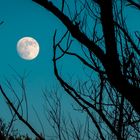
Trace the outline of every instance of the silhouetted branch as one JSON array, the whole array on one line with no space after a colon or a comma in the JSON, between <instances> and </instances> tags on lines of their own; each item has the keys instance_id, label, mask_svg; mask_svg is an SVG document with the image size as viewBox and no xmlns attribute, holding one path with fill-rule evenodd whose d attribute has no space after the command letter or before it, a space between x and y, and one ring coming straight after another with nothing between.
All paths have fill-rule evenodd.
<instances>
[{"instance_id":1,"label":"silhouetted branch","mask_svg":"<svg viewBox=\"0 0 140 140\"><path fill-rule=\"evenodd\" d=\"M133 6L140 10L140 4L139 4L132 0L127 0L129 3L129 5Z\"/></svg>"},{"instance_id":2,"label":"silhouetted branch","mask_svg":"<svg viewBox=\"0 0 140 140\"><path fill-rule=\"evenodd\" d=\"M120 0L119 1L113 0L104 1L98 0L86 1L88 0L73 0L73 7L69 6L67 0L62 1L60 9L56 6L58 5L48 0L32 0L42 6L49 11L54 15L66 26L67 30L57 44L56 40L56 32L54 33L53 42L53 52L54 54L53 59L54 71L55 75L61 86L66 92L67 94L71 96L78 105L77 111L86 112L92 121L96 128L101 139L123 139L139 138L138 134L139 132L139 123L132 125L128 124L139 120L140 110L139 105L140 107L140 77L140 64L139 60L140 52L139 48L140 42L140 38L138 32L135 32L136 41L132 36L128 30L123 9L126 7L126 1ZM85 72L84 82L77 80L76 83L71 84L65 81L60 74L57 66L57 62L61 60L65 55L69 55L75 57L80 61L87 71L87 73ZM73 52L70 49L70 48L75 40L80 44L75 46L77 51ZM79 134L76 129L75 124L74 126L73 121L71 124L74 131L73 133L78 140ZM137 2L130 0L127 1L138 8ZM99 118L94 116L95 112ZM81 49L82 53L78 51ZM55 112L54 108L51 109ZM57 55L57 51L59 52ZM85 68L89 68L88 70ZM130 103L126 102L129 101Z\"/></svg>"},{"instance_id":3,"label":"silhouetted branch","mask_svg":"<svg viewBox=\"0 0 140 140\"><path fill-rule=\"evenodd\" d=\"M78 27L77 29L77 26L73 24L69 18L60 11L57 7L52 4L54 3L47 1L49 0L32 0L35 2L39 4L50 11L63 22L63 23L68 29L73 37L77 39L77 40L83 44L95 54L99 59L103 60L104 58L104 53L93 41L89 40L87 36L80 31Z\"/></svg>"},{"instance_id":4,"label":"silhouetted branch","mask_svg":"<svg viewBox=\"0 0 140 140\"><path fill-rule=\"evenodd\" d=\"M42 138L30 124L25 120L24 119L19 113L12 103L7 96L2 88L1 84L0 86L0 90L2 94L8 103L15 113L19 119L20 120L34 133L40 140L44 140L44 138Z\"/></svg>"},{"instance_id":5,"label":"silhouetted branch","mask_svg":"<svg viewBox=\"0 0 140 140\"><path fill-rule=\"evenodd\" d=\"M103 139L105 139L102 133L100 128L97 123L90 111L89 108L93 108L101 117L106 123L110 129L118 138L118 139L123 140L123 137L122 139L118 132L116 132L116 131L111 124L107 119L103 113L99 110L95 108L95 106L80 96L74 88L72 87L59 76L56 64L56 62L58 59L56 61L56 50L57 46L56 47L55 42L56 32L54 33L53 42L54 55L53 59L54 67L54 72L56 77L60 83L61 85L68 94L81 106L90 117L98 130L100 134L100 137ZM57 44L58 46L58 43L56 43Z\"/></svg>"}]
</instances>

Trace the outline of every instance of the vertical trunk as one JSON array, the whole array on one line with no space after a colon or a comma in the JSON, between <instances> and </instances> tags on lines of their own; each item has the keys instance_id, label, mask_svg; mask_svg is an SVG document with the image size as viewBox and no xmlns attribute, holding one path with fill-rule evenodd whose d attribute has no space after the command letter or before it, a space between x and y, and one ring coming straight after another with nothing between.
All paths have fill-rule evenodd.
<instances>
[{"instance_id":1,"label":"vertical trunk","mask_svg":"<svg viewBox=\"0 0 140 140\"><path fill-rule=\"evenodd\" d=\"M127 99L131 104L134 108L136 112L140 115L140 88L139 88L135 86L130 84L126 78L119 72L118 71L115 66L116 65L114 62L114 65L108 60L106 64L104 66L106 70L109 82L110 82L111 86L112 86Z\"/></svg>"},{"instance_id":2,"label":"vertical trunk","mask_svg":"<svg viewBox=\"0 0 140 140\"><path fill-rule=\"evenodd\" d=\"M113 5L112 0L103 0L105 1L100 1L101 16L101 20L103 31L104 36L105 40L106 54L106 60L103 60L102 64L103 64L105 68L107 73L108 79L111 85L112 86L126 98L132 105L138 114L140 114L140 89L130 84L126 78L122 75L119 58L117 51L117 47L115 33L113 17Z\"/></svg>"}]
</instances>

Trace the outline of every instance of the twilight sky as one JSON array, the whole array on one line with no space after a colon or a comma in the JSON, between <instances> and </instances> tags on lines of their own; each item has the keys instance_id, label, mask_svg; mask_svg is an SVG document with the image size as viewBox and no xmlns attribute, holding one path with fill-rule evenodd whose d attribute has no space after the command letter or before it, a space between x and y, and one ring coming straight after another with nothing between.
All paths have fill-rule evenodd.
<instances>
[{"instance_id":1,"label":"twilight sky","mask_svg":"<svg viewBox=\"0 0 140 140\"><path fill-rule=\"evenodd\" d=\"M54 76L53 70L52 59L52 40L53 34L56 28L61 32L65 31L62 25L52 14L30 0L0 0L0 21L5 21L0 27L0 66L1 64L0 73L0 82L5 88L5 77L12 82L13 86L17 86L17 83L15 83L13 75L15 75L14 71L9 67L9 65L13 67L19 74L23 75L25 71L30 73L26 81L27 89L27 94L29 105L29 110L32 109L32 104L37 110L40 115L43 111L43 104L42 89L46 88L53 88L56 84L56 80ZM17 53L16 48L17 41L21 38L26 36L34 37L38 42L40 46L40 52L37 58L31 61L22 60ZM2 97L0 96L1 105L2 107L0 110L0 117L5 118L3 119L8 120L12 117ZM65 63L64 70L66 71L71 68L74 64L76 69L72 74L78 72L78 66L76 66L76 61L68 60L71 63ZM38 127L37 121L35 116L31 110L31 113L29 119L33 126ZM42 113L41 119L44 119ZM18 127L22 126L20 123Z\"/></svg>"},{"instance_id":2,"label":"twilight sky","mask_svg":"<svg viewBox=\"0 0 140 140\"><path fill-rule=\"evenodd\" d=\"M5 21L0 27L0 83L4 86L4 77L12 81L13 79L13 74L16 74L10 69L9 65L13 67L16 71L22 75L25 71L30 72L29 76L27 79L27 92L28 92L27 96L29 100L30 108L32 105L37 108L38 111L41 111L43 99L41 95L41 90L47 86L47 87L51 88L57 83L53 73L52 56L52 40L53 34L56 28L61 33L65 31L62 24L49 12L35 3L30 0L0 0L0 21ZM18 40L25 36L30 36L36 39L40 46L40 52L37 58L31 61L24 60L19 57L16 51L16 44ZM134 14L136 9L131 8L131 11L126 14L128 18L128 25L132 31L140 25L140 21L136 20L140 17L140 13ZM68 72L73 65L74 68L71 74L73 74L77 76L82 74L82 72L79 73L80 67L77 63L78 62L71 59L67 59L67 61L63 67L64 71ZM0 117L3 117L9 119L10 114L4 102L2 97L0 96L1 107L0 110ZM34 115L31 115L30 119L33 126L36 126L36 121ZM57 1L58 6L60 1ZM44 119L42 114L41 119Z\"/></svg>"}]
</instances>

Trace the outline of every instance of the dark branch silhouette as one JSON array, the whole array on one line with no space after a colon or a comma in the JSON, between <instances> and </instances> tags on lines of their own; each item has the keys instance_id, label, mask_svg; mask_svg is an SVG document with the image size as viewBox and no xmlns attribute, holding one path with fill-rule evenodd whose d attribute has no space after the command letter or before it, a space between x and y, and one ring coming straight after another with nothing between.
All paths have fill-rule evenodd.
<instances>
[{"instance_id":1,"label":"dark branch silhouette","mask_svg":"<svg viewBox=\"0 0 140 140\"><path fill-rule=\"evenodd\" d=\"M121 65L121 62L119 58L118 49L119 45L117 43L117 32L121 31L115 26L114 22L116 22L114 16L118 17L119 21L120 19L122 23L124 23L124 19L120 17L118 16L120 15L114 15L113 13L114 9L116 13L117 11L113 6L115 1L109 0L104 2L102 1L96 1L97 6L100 10L100 14L98 16L102 26L104 39L105 43L104 45L106 50L106 53L104 53L100 46L95 43L94 41L90 40L86 34L81 31L79 25L75 24L74 23L73 21L51 2L47 0L32 0L42 6L48 10L56 16L67 28L71 35L86 47L91 53L96 55L97 58L103 66L104 70L105 68L107 78L111 86L113 87L127 99L132 105L138 114L140 114L140 107L139 109L140 104L139 99L140 101L140 89L138 85L132 84L126 76L122 73L122 69L126 66L125 65ZM120 28L124 30L123 25L119 24ZM128 33L126 37L129 38L129 42L130 41L130 37ZM139 53L138 49L136 46L135 49ZM128 32L126 31L122 31L126 34ZM134 70L133 73L137 74ZM94 0L93 2L90 3L94 3ZM131 2L132 4L132 1L128 1Z\"/></svg>"},{"instance_id":2,"label":"dark branch silhouette","mask_svg":"<svg viewBox=\"0 0 140 140\"><path fill-rule=\"evenodd\" d=\"M90 1L84 0L73 0L73 7L69 5L69 3L67 0L61 1L61 7L57 7L57 3L46 0L32 0L43 7L50 12L60 20L67 29L65 33L60 40L56 42L56 31L54 34L53 40L53 44L54 58L53 56L54 71L55 75L61 86L70 97L79 105L80 109L87 114L91 121L95 126L101 139L113 138L122 139L134 138L138 139L139 128L140 102L140 65L139 61L140 53L140 36L139 31L135 32L135 37L130 33L125 19L124 12L125 6L131 8L132 6L140 10L139 3L132 0L122 1L109 0L105 1L97 0ZM57 62L64 58L66 55L77 58L91 73L86 75L89 80L85 80L85 82L78 81L77 86L70 83L63 79L63 75L60 75ZM78 45L75 46L77 50L82 50L83 55L77 51L73 52L71 51L71 47L73 47L74 41L79 43L79 47ZM134 133L130 136L128 133L127 128L130 128L130 130L134 130ZM108 127L104 130L102 125L99 125L101 121L101 122ZM94 113L100 117L100 122L94 115ZM93 74L95 74L97 78L94 78ZM93 83L98 82L98 86ZM135 126L132 125L134 122Z\"/></svg>"},{"instance_id":3,"label":"dark branch silhouette","mask_svg":"<svg viewBox=\"0 0 140 140\"><path fill-rule=\"evenodd\" d=\"M27 121L22 117L14 106L13 104L7 96L2 88L1 84L0 86L0 90L2 94L6 100L7 102L10 106L21 122L23 122L32 132L33 133L41 140L44 140L44 137L43 139L41 135L40 137L40 133L39 135L36 130L30 125L28 121Z\"/></svg>"}]
</instances>

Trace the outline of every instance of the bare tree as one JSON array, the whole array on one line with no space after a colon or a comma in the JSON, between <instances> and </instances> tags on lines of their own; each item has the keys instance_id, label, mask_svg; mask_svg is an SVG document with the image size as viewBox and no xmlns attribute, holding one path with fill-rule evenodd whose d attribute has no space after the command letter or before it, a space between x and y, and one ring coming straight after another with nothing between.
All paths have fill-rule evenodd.
<instances>
[{"instance_id":1,"label":"bare tree","mask_svg":"<svg viewBox=\"0 0 140 140\"><path fill-rule=\"evenodd\" d=\"M140 63L139 61L140 51L139 47L140 43L140 35L139 31L134 32L133 36L130 34L124 14L124 9L127 7L131 8L135 7L139 13L140 5L138 1L128 0L123 1L123 0L70 0L72 1L64 0L61 1L62 5L58 8L56 3L46 0L32 0L45 8L58 18L63 23L67 30L64 34L62 33L59 37L57 36L58 30L55 31L53 38L53 62L55 75L61 86L65 91L75 102L74 106L76 110L84 113L87 118L85 123L75 123L69 115L68 118L68 122L62 114L62 107L60 98L55 90L53 91L55 96L51 96L51 100L49 100L45 90L44 95L48 108L47 112L49 116L48 120L55 133L54 139L64 140L75 139L73 140L89 139L103 139L101 140L110 139L124 140L127 139L140 139L139 132L140 134L140 101ZM60 74L57 62L65 58L64 55L78 59L84 67L85 73L83 76L85 80L81 80L77 79L75 83L64 80L63 75ZM14 112L23 123L28 126L33 133L42 140L42 136L38 134L24 118L19 113L13 104L6 95L0 85L0 90ZM71 48L75 46L75 42L78 51L73 52ZM81 131L81 126L85 127ZM9 80L7 82L10 88ZM26 108L28 105L26 102Z\"/></svg>"},{"instance_id":2,"label":"bare tree","mask_svg":"<svg viewBox=\"0 0 140 140\"><path fill-rule=\"evenodd\" d=\"M140 36L139 31L135 32L133 36L130 33L124 15L124 9L129 6L135 6L139 11L139 3L132 0L125 1L119 0L104 0L106 1L98 0L73 0L71 6L69 1L65 0L62 0L62 7L57 7L57 3L46 0L32 0L47 9L61 21L67 29L65 33L64 33L59 41L57 37L57 30L55 31L53 39L53 49L54 53L53 57L54 71L56 77L67 94L70 95L79 106L81 110L87 114L95 126L101 139L117 138L118 140L125 139L139 139L139 132L140 98L140 64L139 60L140 52L139 46ZM77 84L73 85L73 84L63 79L63 76L61 75L57 66L59 61L67 55L78 59L88 70L88 80L82 81L77 80ZM72 42L78 42L80 47L76 46L78 51L72 52L71 49L75 44Z\"/></svg>"},{"instance_id":3,"label":"bare tree","mask_svg":"<svg viewBox=\"0 0 140 140\"><path fill-rule=\"evenodd\" d=\"M10 131L12 131L12 128L15 121L17 121L17 117L24 125L26 125L35 136L41 140L45 140L44 139L35 129L35 128L32 127L28 120L28 103L26 93L25 79L27 78L28 74L24 73L24 75L22 76L18 74L15 70L11 67L14 71L15 72L16 72L16 76L14 77L15 81L13 82L17 83L18 86L21 91L21 98L18 90L18 93L12 84L11 81L6 78L5 79L6 83L6 87L10 90L8 91L12 93L11 96L13 95L14 99L14 101L12 101L12 99L8 97L6 93L0 84L0 91L4 98L9 108L12 115L12 118L6 130L5 129L5 134L2 136L5 136L5 138L9 136ZM25 103L25 108L24 110L23 103ZM14 139L14 137L12 136L10 137ZM24 115L26 116L24 119Z\"/></svg>"},{"instance_id":4,"label":"bare tree","mask_svg":"<svg viewBox=\"0 0 140 140\"><path fill-rule=\"evenodd\" d=\"M138 62L139 54L139 45L133 40L128 31L123 14L123 1L108 0L104 1L99 0L89 1L84 0L74 1L76 6L75 7L75 12L74 16L70 13L66 15L64 12L70 10L71 6L68 6L68 2L65 0L63 5L63 9L65 8L62 12L61 8L56 7L53 3L47 0L32 0L39 4L51 12L66 26L72 37L76 39L82 47L82 48L86 48L89 52L92 57L88 56L89 58L93 62L92 67L97 65L96 72L100 73L101 71L104 75L112 88L114 88L131 103L134 108L139 115L140 111L139 106L140 94L139 96L140 91L139 84L139 60ZM92 28L93 30L89 29L91 33L91 35L88 34L87 29L89 25L87 19L83 17L90 17L93 22ZM96 27L97 25L101 27L102 36L98 36ZM137 42L139 39L139 34L136 33L135 38L136 36ZM82 8L78 9L77 3L80 4ZM77 23L77 19L81 16L80 20ZM86 63L88 61L85 59ZM131 4L133 4L131 0Z\"/></svg>"},{"instance_id":5,"label":"bare tree","mask_svg":"<svg viewBox=\"0 0 140 140\"><path fill-rule=\"evenodd\" d=\"M80 94L86 98L88 97L90 99L94 102L94 107L93 109L85 107L85 108L81 107L73 102L73 106L74 112L69 109L67 109L71 111L68 113L68 111L63 107L64 105L62 100L63 95L57 88L53 88L51 91L47 90L44 90L43 93L45 101L45 114L48 121L52 129L48 129L52 132L47 134L47 139L52 139L67 140L72 139L77 140L108 139L110 140L115 139L119 139L117 140L124 139L139 139L140 124L139 121L140 121L139 117L135 112L131 105L120 95L116 92L112 91L111 89L107 89L107 99L102 99L102 103L99 102L100 98L99 92L95 90L97 90L96 86L91 85L92 89L87 89L87 87L89 83L81 83L79 89L81 90ZM73 113L74 115L76 111L78 114L79 119L77 120L76 121L73 117ZM94 91L94 95L95 97L90 98L93 94L90 92ZM84 115L83 119L80 117ZM71 115L69 115L70 112Z\"/></svg>"}]
</instances>

